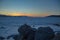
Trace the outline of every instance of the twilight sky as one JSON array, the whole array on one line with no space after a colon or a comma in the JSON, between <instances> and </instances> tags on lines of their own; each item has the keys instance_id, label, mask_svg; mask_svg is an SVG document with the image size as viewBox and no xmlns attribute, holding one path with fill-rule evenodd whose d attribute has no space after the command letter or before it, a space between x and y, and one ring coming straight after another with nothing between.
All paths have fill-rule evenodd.
<instances>
[{"instance_id":1,"label":"twilight sky","mask_svg":"<svg viewBox=\"0 0 60 40\"><path fill-rule=\"evenodd\" d=\"M60 15L60 7L59 3L60 5L60 0L0 0L0 14L2 14L14 16L41 16L54 15Z\"/></svg>"}]
</instances>

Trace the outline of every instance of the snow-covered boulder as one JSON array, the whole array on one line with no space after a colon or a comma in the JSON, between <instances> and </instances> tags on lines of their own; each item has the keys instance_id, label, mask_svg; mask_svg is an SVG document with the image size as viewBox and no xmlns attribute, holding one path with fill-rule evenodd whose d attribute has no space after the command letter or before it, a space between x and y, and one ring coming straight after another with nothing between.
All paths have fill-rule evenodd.
<instances>
[{"instance_id":1,"label":"snow-covered boulder","mask_svg":"<svg viewBox=\"0 0 60 40\"><path fill-rule=\"evenodd\" d=\"M39 27L37 31L36 32L35 40L50 40L54 38L54 33L53 29L52 29L49 27Z\"/></svg>"},{"instance_id":2,"label":"snow-covered boulder","mask_svg":"<svg viewBox=\"0 0 60 40\"><path fill-rule=\"evenodd\" d=\"M35 29L31 28L32 27L26 24L22 25L18 30L18 31L20 34L20 40L34 40L35 33Z\"/></svg>"}]
</instances>

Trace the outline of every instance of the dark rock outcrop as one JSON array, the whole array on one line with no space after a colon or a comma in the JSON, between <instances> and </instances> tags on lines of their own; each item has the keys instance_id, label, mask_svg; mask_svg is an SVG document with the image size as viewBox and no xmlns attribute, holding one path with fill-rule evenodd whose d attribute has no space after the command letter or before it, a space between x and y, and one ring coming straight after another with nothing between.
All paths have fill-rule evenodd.
<instances>
[{"instance_id":1,"label":"dark rock outcrop","mask_svg":"<svg viewBox=\"0 0 60 40\"><path fill-rule=\"evenodd\" d=\"M19 34L15 35L8 36L7 39L10 39L8 38L13 37L14 40L49 40L53 39L55 35L53 30L49 27L40 27L37 29L33 28L30 26L26 24L22 25L18 28L18 30Z\"/></svg>"},{"instance_id":2,"label":"dark rock outcrop","mask_svg":"<svg viewBox=\"0 0 60 40\"><path fill-rule=\"evenodd\" d=\"M1 36L0 35L0 40L4 40L5 38Z\"/></svg>"},{"instance_id":3,"label":"dark rock outcrop","mask_svg":"<svg viewBox=\"0 0 60 40\"><path fill-rule=\"evenodd\" d=\"M29 25L25 24L21 26L18 28L18 30L19 34L15 35L11 35L6 38L9 39L12 37L14 40L34 40L35 39L35 35L36 29L35 28L31 28Z\"/></svg>"},{"instance_id":4,"label":"dark rock outcrop","mask_svg":"<svg viewBox=\"0 0 60 40\"><path fill-rule=\"evenodd\" d=\"M36 32L35 40L50 40L54 38L54 31L49 27L39 27L37 31Z\"/></svg>"},{"instance_id":5,"label":"dark rock outcrop","mask_svg":"<svg viewBox=\"0 0 60 40\"><path fill-rule=\"evenodd\" d=\"M22 25L18 28L18 32L21 34L26 34L27 33L32 29L29 25L25 24L23 25Z\"/></svg>"},{"instance_id":6,"label":"dark rock outcrop","mask_svg":"<svg viewBox=\"0 0 60 40\"><path fill-rule=\"evenodd\" d=\"M19 35L17 34L15 35L11 35L6 38L9 39L12 37L14 40L18 40Z\"/></svg>"},{"instance_id":7,"label":"dark rock outcrop","mask_svg":"<svg viewBox=\"0 0 60 40\"><path fill-rule=\"evenodd\" d=\"M21 26L18 30L18 31L20 34L20 40L34 40L35 32L36 31L32 29L29 25L25 24Z\"/></svg>"}]
</instances>

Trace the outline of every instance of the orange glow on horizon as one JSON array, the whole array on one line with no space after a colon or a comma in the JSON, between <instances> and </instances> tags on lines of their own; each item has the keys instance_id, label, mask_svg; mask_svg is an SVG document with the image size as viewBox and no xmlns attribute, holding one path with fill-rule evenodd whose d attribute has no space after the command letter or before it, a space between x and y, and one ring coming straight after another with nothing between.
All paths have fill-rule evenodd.
<instances>
[{"instance_id":1,"label":"orange glow on horizon","mask_svg":"<svg viewBox=\"0 0 60 40\"><path fill-rule=\"evenodd\" d=\"M20 13L13 13L11 14L6 14L9 16L34 16L32 14L28 14Z\"/></svg>"},{"instance_id":2,"label":"orange glow on horizon","mask_svg":"<svg viewBox=\"0 0 60 40\"><path fill-rule=\"evenodd\" d=\"M12 14L8 14L8 16L26 16L37 17L44 17L49 15L47 14L28 14L18 13L14 13Z\"/></svg>"},{"instance_id":3,"label":"orange glow on horizon","mask_svg":"<svg viewBox=\"0 0 60 40\"><path fill-rule=\"evenodd\" d=\"M39 14L33 13L26 13L14 12L0 12L1 13L6 13L2 15L13 16L26 16L37 17L44 17L50 15L46 13L45 14L43 13Z\"/></svg>"}]
</instances>

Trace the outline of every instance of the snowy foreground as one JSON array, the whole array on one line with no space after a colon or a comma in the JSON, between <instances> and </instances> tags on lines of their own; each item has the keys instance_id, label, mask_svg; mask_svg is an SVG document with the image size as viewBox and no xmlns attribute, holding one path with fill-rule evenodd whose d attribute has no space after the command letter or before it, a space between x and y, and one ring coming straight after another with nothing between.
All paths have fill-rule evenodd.
<instances>
[{"instance_id":1,"label":"snowy foreground","mask_svg":"<svg viewBox=\"0 0 60 40\"><path fill-rule=\"evenodd\" d=\"M3 37L7 38L7 36L11 35L18 34L18 28L25 23L26 23L32 27L33 28L39 29L37 28L40 27L45 27L49 26L50 27L56 32L56 31L60 31L60 26L52 25L55 24L60 24L60 18L54 18L56 17L52 18L27 18L23 17L19 18L20 17L16 18L18 17L15 18L15 17L10 18L12 17L0 17L0 36L4 36ZM12 38L8 40L14 40ZM7 40L8 39L6 39L6 40Z\"/></svg>"}]
</instances>

